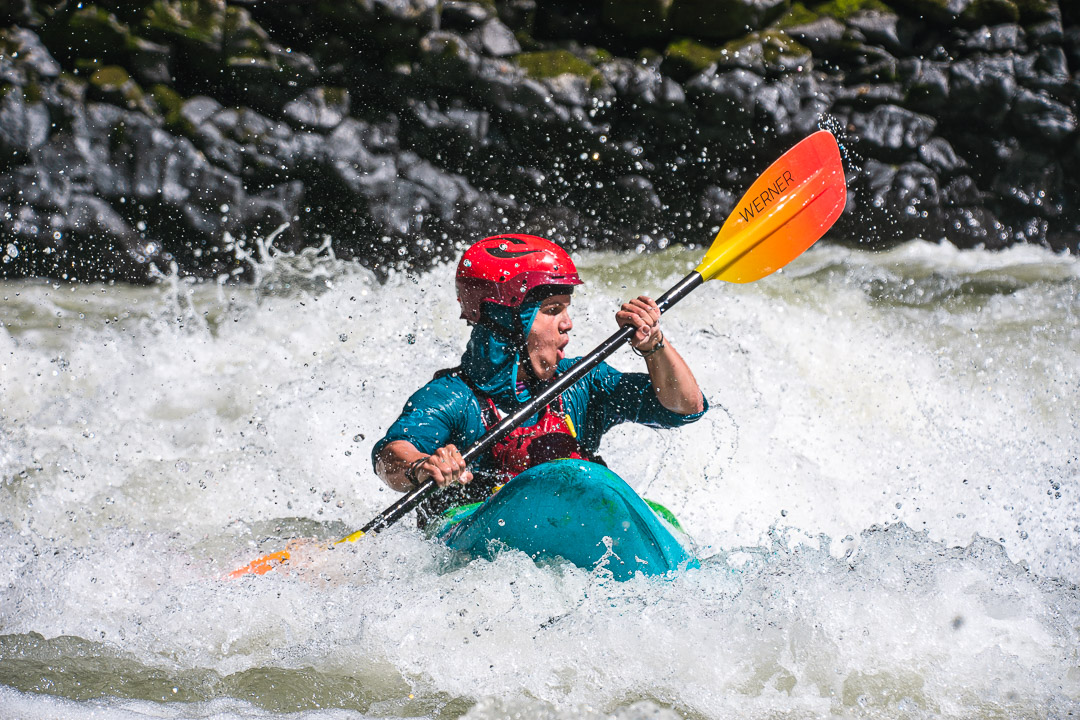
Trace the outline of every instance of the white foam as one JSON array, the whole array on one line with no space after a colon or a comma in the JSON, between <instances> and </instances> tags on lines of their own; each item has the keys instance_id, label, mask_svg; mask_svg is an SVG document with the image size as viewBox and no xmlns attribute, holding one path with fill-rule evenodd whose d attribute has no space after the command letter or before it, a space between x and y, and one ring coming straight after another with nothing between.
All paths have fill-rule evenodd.
<instances>
[{"instance_id":1,"label":"white foam","mask_svg":"<svg viewBox=\"0 0 1080 720\"><path fill-rule=\"evenodd\" d=\"M45 636L29 651L61 668L51 692L75 698L76 657L56 637L81 638L113 679L99 699L66 700L0 689L25 716L204 717L323 716L305 697L350 711L340 717L427 715L562 717L614 713L619 717L829 715L1039 715L1078 707L1080 687L1075 658L1080 560L1076 407L1080 407L1078 276L1076 260L1031 248L996 254L915 243L876 256L833 247L810 252L778 276L745 287L709 283L665 317L665 332L694 368L713 408L700 423L673 432L622 426L607 437L601 453L633 486L673 510L711 559L673 582L606 583L602 573L536 565L516 552L465 566L403 524L378 537L311 556L307 572L226 583L220 575L299 532L331 539L358 527L396 499L370 472L369 450L412 392L438 369L456 364L468 330L457 317L450 267L380 285L365 271L331 261L269 265L254 288L168 282L148 289L5 282L0 347L4 394L0 431L0 637ZM657 295L693 266L696 253L675 249L639 260L599 252L581 262L588 286L574 297L574 352L585 352L614 331L613 308L640 289ZM174 704L120 681L132 674L174 681L194 701ZM38 681L14 656L0 654L0 672L17 689ZM611 361L622 369L639 369L640 361L625 352Z\"/></svg>"}]
</instances>

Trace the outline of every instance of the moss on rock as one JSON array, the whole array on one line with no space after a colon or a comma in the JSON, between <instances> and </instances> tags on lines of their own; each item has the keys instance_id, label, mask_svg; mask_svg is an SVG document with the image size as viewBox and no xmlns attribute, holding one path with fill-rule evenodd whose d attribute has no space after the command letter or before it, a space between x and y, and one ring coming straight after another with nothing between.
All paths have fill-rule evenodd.
<instances>
[{"instance_id":1,"label":"moss on rock","mask_svg":"<svg viewBox=\"0 0 1080 720\"><path fill-rule=\"evenodd\" d=\"M1048 19L1054 16L1057 10L1058 6L1054 0L1013 0L1019 9L1021 22L1030 22Z\"/></svg>"},{"instance_id":2,"label":"moss on rock","mask_svg":"<svg viewBox=\"0 0 1080 720\"><path fill-rule=\"evenodd\" d=\"M567 50L557 49L553 50L523 53L514 56L514 61L519 67L523 68L528 76L534 79L543 79L556 77L567 73L584 77L591 81L599 75L599 71L594 67Z\"/></svg>"},{"instance_id":3,"label":"moss on rock","mask_svg":"<svg viewBox=\"0 0 1080 720\"><path fill-rule=\"evenodd\" d=\"M122 67L116 66L106 66L97 70L91 75L90 80L91 85L103 90L110 91L117 91L122 89L126 85L132 81L129 74Z\"/></svg>"},{"instance_id":4,"label":"moss on rock","mask_svg":"<svg viewBox=\"0 0 1080 720\"><path fill-rule=\"evenodd\" d=\"M153 116L157 115L155 107L147 99L141 87L131 77L127 70L115 64L97 68L89 77L89 86L92 92L105 101Z\"/></svg>"},{"instance_id":5,"label":"moss on rock","mask_svg":"<svg viewBox=\"0 0 1080 720\"><path fill-rule=\"evenodd\" d=\"M669 44L664 53L664 72L674 77L680 79L689 77L702 71L721 60L724 55L724 50L708 46L686 37Z\"/></svg>"},{"instance_id":6,"label":"moss on rock","mask_svg":"<svg viewBox=\"0 0 1080 720\"><path fill-rule=\"evenodd\" d=\"M223 35L226 16L226 6L224 0L156 0L147 7L144 16L144 25L147 30L160 36L186 40L195 43L220 47Z\"/></svg>"},{"instance_id":7,"label":"moss on rock","mask_svg":"<svg viewBox=\"0 0 1080 720\"><path fill-rule=\"evenodd\" d=\"M792 27L809 24L819 19L822 15L809 9L803 4L799 2L795 2L786 13L775 22L772 27L781 30Z\"/></svg>"},{"instance_id":8,"label":"moss on rock","mask_svg":"<svg viewBox=\"0 0 1080 720\"><path fill-rule=\"evenodd\" d=\"M175 128L181 127L182 123L180 112L184 101L181 95L165 84L158 84L151 87L150 94L160 110L167 126Z\"/></svg>"},{"instance_id":9,"label":"moss on rock","mask_svg":"<svg viewBox=\"0 0 1080 720\"><path fill-rule=\"evenodd\" d=\"M675 77L688 77L704 70L713 65L751 69L760 72L783 72L797 70L809 64L813 56L810 50L780 30L772 29L749 34L741 38L733 40L718 48L710 47L689 39L679 40L669 45L665 53L665 71Z\"/></svg>"},{"instance_id":10,"label":"moss on rock","mask_svg":"<svg viewBox=\"0 0 1080 720\"><path fill-rule=\"evenodd\" d=\"M895 14L892 8L880 0L829 0L829 2L817 6L813 9L820 15L828 16L843 21L858 13L866 11L872 11ZM928 0L932 3L937 0Z\"/></svg>"},{"instance_id":11,"label":"moss on rock","mask_svg":"<svg viewBox=\"0 0 1080 720\"><path fill-rule=\"evenodd\" d=\"M1020 11L1014 0L975 0L959 15L961 23L970 27L977 27L1018 22L1020 18Z\"/></svg>"}]
</instances>

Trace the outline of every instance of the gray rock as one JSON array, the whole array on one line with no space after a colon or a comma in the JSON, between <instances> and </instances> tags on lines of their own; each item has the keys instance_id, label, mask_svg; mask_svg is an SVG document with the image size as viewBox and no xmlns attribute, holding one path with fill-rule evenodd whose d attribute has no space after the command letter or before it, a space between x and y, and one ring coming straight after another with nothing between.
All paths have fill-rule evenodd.
<instances>
[{"instance_id":1,"label":"gray rock","mask_svg":"<svg viewBox=\"0 0 1080 720\"><path fill-rule=\"evenodd\" d=\"M484 23L477 32L479 43L485 53L494 57L503 57L513 55L521 52L521 47L513 32L498 19L491 19Z\"/></svg>"},{"instance_id":2,"label":"gray rock","mask_svg":"<svg viewBox=\"0 0 1080 720\"><path fill-rule=\"evenodd\" d=\"M1039 138L1044 142L1056 145L1062 143L1077 130L1077 118L1072 109L1060 102L1051 98L1043 91L1036 92L1026 89L1021 89L1017 96L1011 116L1011 124L1024 135Z\"/></svg>"},{"instance_id":3,"label":"gray rock","mask_svg":"<svg viewBox=\"0 0 1080 720\"><path fill-rule=\"evenodd\" d=\"M492 8L479 2L474 2L463 0L444 0L441 6L441 10L439 28L459 32L472 30L493 17L495 13Z\"/></svg>"},{"instance_id":4,"label":"gray rock","mask_svg":"<svg viewBox=\"0 0 1080 720\"><path fill-rule=\"evenodd\" d=\"M916 151L931 138L938 123L932 117L915 113L893 105L882 105L867 113L856 112L851 115L850 124L854 137L861 146L866 146L881 157L895 157L910 156L911 151Z\"/></svg>"},{"instance_id":5,"label":"gray rock","mask_svg":"<svg viewBox=\"0 0 1080 720\"><path fill-rule=\"evenodd\" d=\"M950 90L947 64L916 58L906 58L898 66L898 78L900 86L907 97L906 104L913 109L931 113L940 112L948 103Z\"/></svg>"},{"instance_id":6,"label":"gray rock","mask_svg":"<svg viewBox=\"0 0 1080 720\"><path fill-rule=\"evenodd\" d=\"M10 153L26 153L41 146L47 141L51 126L51 121L48 109L43 102L28 102L21 87L12 87L0 100L0 149Z\"/></svg>"},{"instance_id":7,"label":"gray rock","mask_svg":"<svg viewBox=\"0 0 1080 720\"><path fill-rule=\"evenodd\" d=\"M322 130L330 130L337 126L348 116L350 109L350 94L346 89L317 87L308 90L286 104L282 111L283 117L295 127Z\"/></svg>"},{"instance_id":8,"label":"gray rock","mask_svg":"<svg viewBox=\"0 0 1080 720\"><path fill-rule=\"evenodd\" d=\"M991 53L1020 52L1026 48L1026 35L1023 29L1019 25L1011 23L989 27L981 27L965 35L959 43L960 47L968 51L979 51Z\"/></svg>"},{"instance_id":9,"label":"gray rock","mask_svg":"<svg viewBox=\"0 0 1080 720\"><path fill-rule=\"evenodd\" d=\"M976 113L980 123L989 127L997 127L1009 112L1018 90L1013 62L1010 57L975 60L960 60L949 66L950 110L954 113Z\"/></svg>"},{"instance_id":10,"label":"gray rock","mask_svg":"<svg viewBox=\"0 0 1080 720\"><path fill-rule=\"evenodd\" d=\"M62 68L49 51L34 32L26 28L15 27L6 33L8 40L15 45L19 63L30 70L42 79L50 79L58 77Z\"/></svg>"},{"instance_id":11,"label":"gray rock","mask_svg":"<svg viewBox=\"0 0 1080 720\"><path fill-rule=\"evenodd\" d=\"M133 75L144 85L163 84L170 84L173 80L171 68L172 51L170 47L138 37L132 37L133 46L129 49L130 67Z\"/></svg>"},{"instance_id":12,"label":"gray rock","mask_svg":"<svg viewBox=\"0 0 1080 720\"><path fill-rule=\"evenodd\" d=\"M1065 33L1060 16L1027 25L1026 30L1029 42L1034 46L1041 47L1061 45L1065 39Z\"/></svg>"},{"instance_id":13,"label":"gray rock","mask_svg":"<svg viewBox=\"0 0 1080 720\"><path fill-rule=\"evenodd\" d=\"M205 96L194 96L183 103L179 112L181 118L192 126L197 127L203 124L222 110L222 105L217 101L212 98Z\"/></svg>"},{"instance_id":14,"label":"gray rock","mask_svg":"<svg viewBox=\"0 0 1080 720\"><path fill-rule=\"evenodd\" d=\"M843 52L843 43L847 30L843 23L831 17L823 16L812 22L785 28L785 33L801 44L809 48L815 56L824 58L835 57Z\"/></svg>"},{"instance_id":15,"label":"gray rock","mask_svg":"<svg viewBox=\"0 0 1080 720\"><path fill-rule=\"evenodd\" d=\"M368 0L368 4L373 8L378 16L398 21L406 24L419 26L429 29L435 26L438 16L438 0Z\"/></svg>"},{"instance_id":16,"label":"gray rock","mask_svg":"<svg viewBox=\"0 0 1080 720\"><path fill-rule=\"evenodd\" d=\"M485 143L490 125L490 112L460 107L453 107L443 110L434 100L423 102L415 101L410 103L410 108L421 125L435 137L442 138L446 137L463 138L467 140L470 147L479 147Z\"/></svg>"},{"instance_id":17,"label":"gray rock","mask_svg":"<svg viewBox=\"0 0 1080 720\"><path fill-rule=\"evenodd\" d=\"M989 189L1001 199L1024 208L1030 215L1054 219L1059 218L1063 210L1065 174L1061 165L1050 161L1049 157L1040 153L1028 153L1016 162L1009 164L996 173Z\"/></svg>"},{"instance_id":18,"label":"gray rock","mask_svg":"<svg viewBox=\"0 0 1080 720\"><path fill-rule=\"evenodd\" d=\"M426 74L435 84L456 90L466 85L477 72L480 65L480 57L469 45L465 38L455 33L447 31L432 31L419 40L418 47L420 62Z\"/></svg>"},{"instance_id":19,"label":"gray rock","mask_svg":"<svg viewBox=\"0 0 1080 720\"><path fill-rule=\"evenodd\" d=\"M782 14L788 5L784 0L673 0L668 13L669 27L674 34L701 38L723 40L738 37L752 31L762 29Z\"/></svg>"},{"instance_id":20,"label":"gray rock","mask_svg":"<svg viewBox=\"0 0 1080 720\"><path fill-rule=\"evenodd\" d=\"M537 10L537 0L503 0L495 4L500 20L515 32L524 31L531 34Z\"/></svg>"},{"instance_id":21,"label":"gray rock","mask_svg":"<svg viewBox=\"0 0 1080 720\"><path fill-rule=\"evenodd\" d=\"M619 208L625 210L631 210L636 214L652 215L662 210L662 202L654 187L653 183L646 178L639 175L626 175L617 178L614 184L619 194Z\"/></svg>"},{"instance_id":22,"label":"gray rock","mask_svg":"<svg viewBox=\"0 0 1080 720\"><path fill-rule=\"evenodd\" d=\"M959 247L974 247L981 246L991 250L999 249L1008 245L1011 239L1009 231L990 210L980 207L950 207L942 209L942 228L945 238Z\"/></svg>"},{"instance_id":23,"label":"gray rock","mask_svg":"<svg viewBox=\"0 0 1080 720\"><path fill-rule=\"evenodd\" d=\"M759 90L764 86L765 82L760 76L745 70L736 70L721 72L715 68L705 71L691 79L685 86L689 98L696 102L702 109L720 115L713 122L724 122L727 116L734 120L738 118L740 122L745 122L747 109L754 107Z\"/></svg>"},{"instance_id":24,"label":"gray rock","mask_svg":"<svg viewBox=\"0 0 1080 720\"><path fill-rule=\"evenodd\" d=\"M966 175L961 175L950 180L942 189L943 205L958 207L974 207L982 205L986 200L988 194L979 189L974 179Z\"/></svg>"},{"instance_id":25,"label":"gray rock","mask_svg":"<svg viewBox=\"0 0 1080 720\"><path fill-rule=\"evenodd\" d=\"M901 39L899 26L900 20L896 14L872 10L856 12L846 20L847 25L859 31L866 42L880 45L891 53L907 54L911 49L910 38Z\"/></svg>"},{"instance_id":26,"label":"gray rock","mask_svg":"<svg viewBox=\"0 0 1080 720\"><path fill-rule=\"evenodd\" d=\"M894 6L906 9L917 16L924 16L928 19L938 22L946 23L950 26L977 0L894 0Z\"/></svg>"},{"instance_id":27,"label":"gray rock","mask_svg":"<svg viewBox=\"0 0 1080 720\"><path fill-rule=\"evenodd\" d=\"M1068 60L1063 48L1055 46L1040 48L1037 54L1031 59L1029 55L1020 57L1025 60L1030 59L1034 60L1030 64L1024 63L1023 73L1017 68L1017 76L1021 83L1033 89L1042 89L1065 95L1070 94L1066 88L1072 80Z\"/></svg>"},{"instance_id":28,"label":"gray rock","mask_svg":"<svg viewBox=\"0 0 1080 720\"><path fill-rule=\"evenodd\" d=\"M861 84L845 86L838 91L834 99L838 103L848 104L855 108L866 107L871 107L884 104L891 104L898 105L904 102L905 98L904 92L897 84L888 83L886 84Z\"/></svg>"},{"instance_id":29,"label":"gray rock","mask_svg":"<svg viewBox=\"0 0 1080 720\"><path fill-rule=\"evenodd\" d=\"M66 215L66 224L69 231L92 239L120 241L131 252L138 252L138 237L134 230L108 203L97 197L85 195L72 196ZM145 256L138 260L144 262L151 258Z\"/></svg>"},{"instance_id":30,"label":"gray rock","mask_svg":"<svg viewBox=\"0 0 1080 720\"><path fill-rule=\"evenodd\" d=\"M959 157L949 142L942 137L933 137L918 147L918 156L920 161L931 168L939 172L952 173L967 167L967 163L963 158Z\"/></svg>"}]
</instances>

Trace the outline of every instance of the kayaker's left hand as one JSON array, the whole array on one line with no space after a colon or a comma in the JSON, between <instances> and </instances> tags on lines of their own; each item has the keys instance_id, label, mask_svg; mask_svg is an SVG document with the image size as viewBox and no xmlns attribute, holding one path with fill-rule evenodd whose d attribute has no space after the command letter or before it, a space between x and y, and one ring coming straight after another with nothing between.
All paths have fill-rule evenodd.
<instances>
[{"instance_id":1,"label":"kayaker's left hand","mask_svg":"<svg viewBox=\"0 0 1080 720\"><path fill-rule=\"evenodd\" d=\"M637 330L630 340L630 344L633 348L642 352L647 352L653 349L662 338L662 333L659 327L661 311L654 300L644 295L623 304L621 308L616 314L616 320L619 326L633 325Z\"/></svg>"}]
</instances>

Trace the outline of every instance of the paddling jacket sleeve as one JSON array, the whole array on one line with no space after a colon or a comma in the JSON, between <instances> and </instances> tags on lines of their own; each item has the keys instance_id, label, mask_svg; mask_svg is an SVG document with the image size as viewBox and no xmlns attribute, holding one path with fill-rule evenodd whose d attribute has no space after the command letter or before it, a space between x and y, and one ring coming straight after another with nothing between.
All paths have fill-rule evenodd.
<instances>
[{"instance_id":1,"label":"paddling jacket sleeve","mask_svg":"<svg viewBox=\"0 0 1080 720\"><path fill-rule=\"evenodd\" d=\"M617 424L631 422L659 428L673 428L691 423L699 419L708 409L707 399L703 398L703 410L699 413L683 415L667 409L660 403L647 373L623 373L601 362L579 382L563 393L565 407L577 427L579 442L591 452L597 452L604 433ZM564 372L581 358L562 360L559 365L560 372Z\"/></svg>"},{"instance_id":2,"label":"paddling jacket sleeve","mask_svg":"<svg viewBox=\"0 0 1080 720\"><path fill-rule=\"evenodd\" d=\"M648 375L644 373L623 373L602 362L579 382L563 392L564 406L578 433L578 441L591 453L597 452L604 432L622 422L635 422L654 427L677 427L697 420L708 408L707 400L701 413L681 415L663 407L657 398ZM398 417L372 451L373 466L380 451L388 442L405 439L422 452L430 453L451 442L463 451L479 440L485 431L480 400L459 377L447 375L432 380L413 394ZM579 358L560 361L560 372L569 369ZM527 426L536 421L532 419L522 424Z\"/></svg>"}]
</instances>

